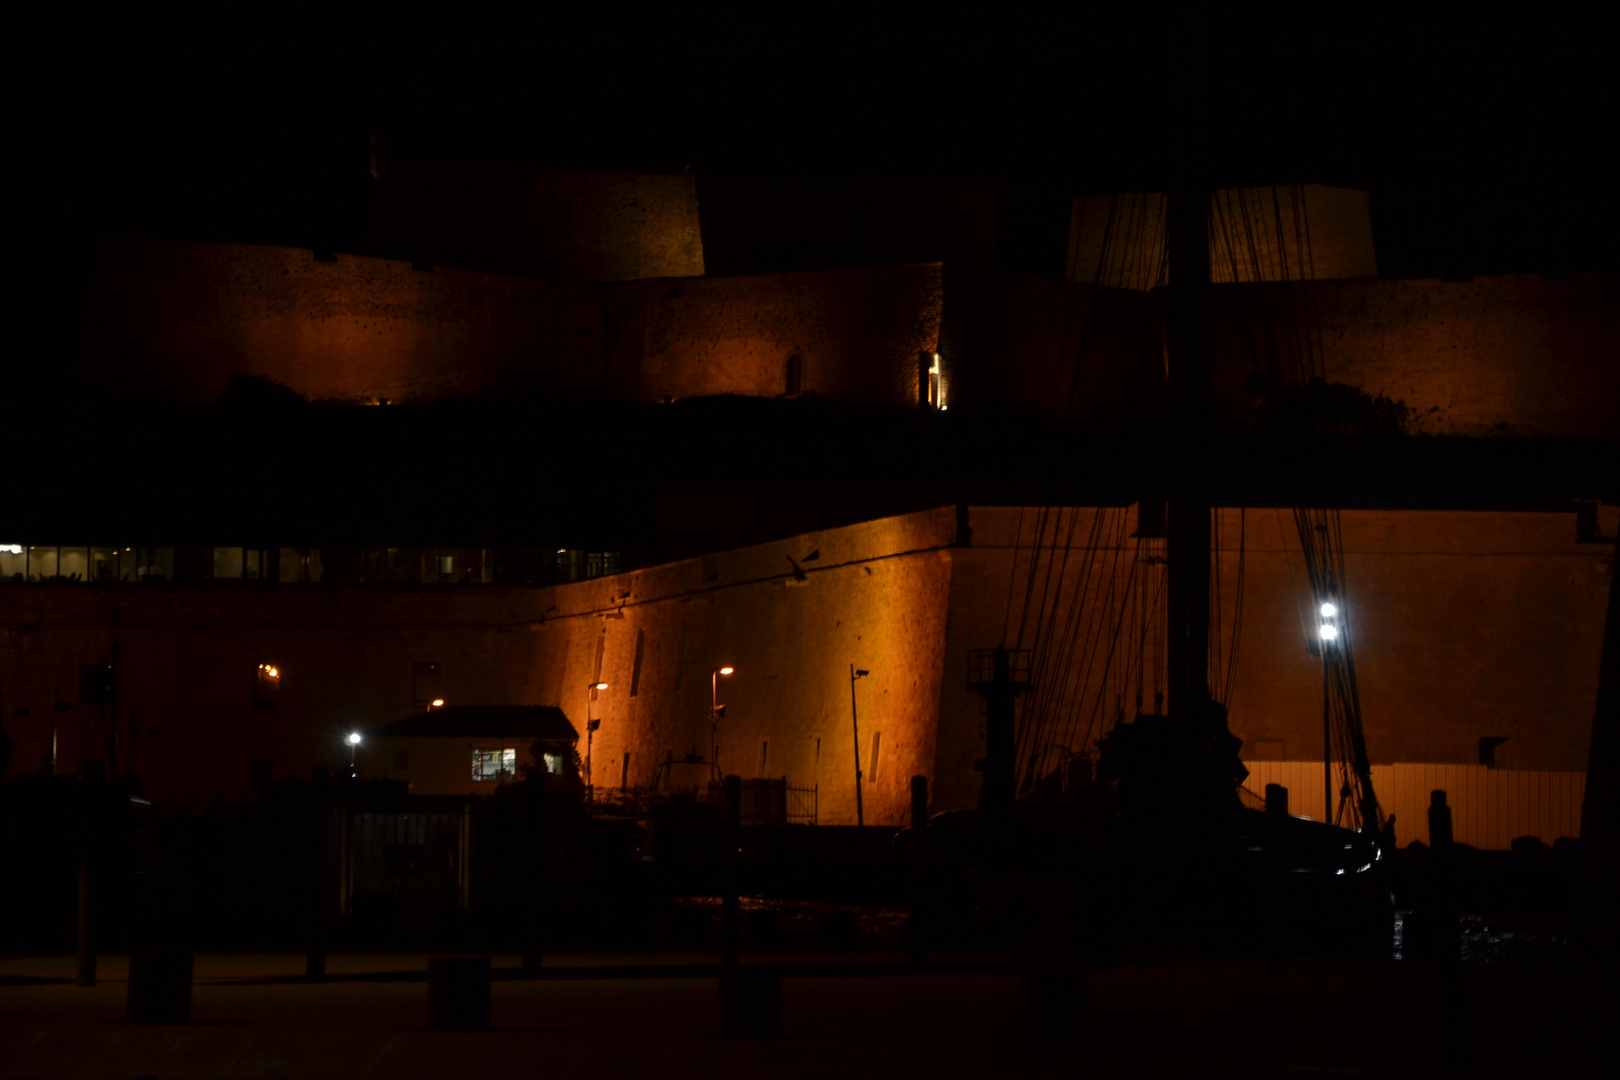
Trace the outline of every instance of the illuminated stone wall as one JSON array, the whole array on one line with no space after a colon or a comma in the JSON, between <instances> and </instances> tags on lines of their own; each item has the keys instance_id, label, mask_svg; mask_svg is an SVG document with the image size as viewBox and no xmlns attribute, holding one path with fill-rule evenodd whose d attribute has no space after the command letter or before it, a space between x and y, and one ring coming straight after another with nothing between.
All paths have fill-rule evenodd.
<instances>
[{"instance_id":1,"label":"illuminated stone wall","mask_svg":"<svg viewBox=\"0 0 1620 1080\"><path fill-rule=\"evenodd\" d=\"M583 714L600 647L602 680L610 684L595 706L603 721L594 746L597 784L617 787L627 752L631 785L650 785L660 760L692 754L708 759L711 671L730 664L736 673L718 680L720 702L728 707L718 731L720 768L747 777L784 775L793 786L819 786L822 823L852 823L855 819L850 664L871 672L857 683L866 823L902 823L907 812L909 776L932 773L950 588L954 511L942 510L859 525L559 588L540 629L532 630L542 681L571 718ZM675 783L707 782L707 767L678 766ZM870 757L874 734L880 735L877 768ZM637 676L638 637L642 662Z\"/></svg>"},{"instance_id":2,"label":"illuminated stone wall","mask_svg":"<svg viewBox=\"0 0 1620 1080\"><path fill-rule=\"evenodd\" d=\"M1368 748L1373 763L1477 764L1480 737L1505 737L1497 765L1521 770L1584 770L1614 544L1577 542L1574 514L1383 511L1344 511L1342 517L1347 578L1346 615L1352 630ZM1099 557L1087 562L1096 512L1081 509L1045 523L1046 539L1074 537L1070 555L1033 560L1038 511L974 508L972 550L953 549L952 618L940 746L957 733L954 766L941 774L958 775L973 752L980 708L975 698L954 695L965 682L966 652L997 645L1004 624L1013 645L1024 623L1023 643L1060 641L1072 607L1045 598L1090 589L1069 641L1074 683L1052 707L1053 716L1079 715L1069 747L1076 750L1110 722L1117 708L1135 712L1135 684L1109 684L1097 706L1105 655L1120 623L1123 590L1136 550L1134 513L1106 511ZM1321 661L1306 650L1316 622L1291 512L1222 510L1218 528L1222 671L1231 670L1230 725L1245 742L1244 756L1265 760L1322 760ZM1242 626L1235 666L1230 665L1240 537L1244 551ZM1145 710L1153 709L1152 658L1143 684ZM1155 593L1159 578L1150 571L1140 578ZM1613 535L1613 511L1605 511L1604 535ZM1021 701L1026 721L1039 693ZM1127 631L1117 647L1130 652Z\"/></svg>"},{"instance_id":3,"label":"illuminated stone wall","mask_svg":"<svg viewBox=\"0 0 1620 1080\"><path fill-rule=\"evenodd\" d=\"M640 283L616 287L608 293L616 359L609 394L644 401L722 394L775 397L786 394L788 360L800 358L801 392L837 400L900 408L916 407L919 351L937 349L944 303L943 270L937 263L912 266Z\"/></svg>"},{"instance_id":4,"label":"illuminated stone wall","mask_svg":"<svg viewBox=\"0 0 1620 1080\"><path fill-rule=\"evenodd\" d=\"M940 350L949 408L1095 420L1138 412L1154 401L1163 364L1153 295L936 264L721 278L656 279L603 285L445 269L421 272L402 262L343 255L328 263L298 249L123 239L98 242L90 307L90 343L83 378L104 391L186 402L214 401L234 374L262 375L316 400L412 401L526 386L540 392L646 401L715 394L775 397L786 392L789 359L799 357L802 393L895 409L916 407L918 352ZM1620 275L1586 275L1573 278L1499 277L1468 282L1355 280L1218 286L1215 301L1217 389L1229 414L1241 419L1253 405L1251 381L1256 372L1300 369L1307 355L1318 358L1328 379L1404 404L1412 434L1609 437L1620 414L1620 372L1609 360L1620 325Z\"/></svg>"},{"instance_id":5,"label":"illuminated stone wall","mask_svg":"<svg viewBox=\"0 0 1620 1080\"><path fill-rule=\"evenodd\" d=\"M917 352L937 347L942 304L941 268L935 265L738 278L663 279L603 285L447 269L413 270L409 263L341 254L331 263L300 249L123 239L98 242L91 297L89 359L82 377L102 391L187 403L215 401L235 374L267 377L312 400L404 402L525 387L542 392L647 401L725 393L773 397L785 393L788 358L800 357L803 392L891 407L915 406Z\"/></svg>"},{"instance_id":6,"label":"illuminated stone wall","mask_svg":"<svg viewBox=\"0 0 1620 1080\"><path fill-rule=\"evenodd\" d=\"M822 821L854 821L849 664L872 671L859 685L864 754L880 731L879 760L867 794L867 822L898 822L905 811L909 775L930 771L950 573L947 554L955 513L945 509L554 588L334 586L5 586L8 634L0 642L0 685L16 771L33 771L48 752L53 701L76 702L79 664L98 661L119 641L122 719L144 730L135 751L136 769L152 796L194 807L246 795L252 758L272 758L277 776L305 776L316 763L342 767L350 756L342 736L414 715L412 671L417 662L441 665L443 700L463 704L557 704L583 734L590 682L610 683L591 709L603 720L592 754L599 785L617 787L627 751L631 785L650 785L664 756L708 755L709 672L725 663L737 671L719 687L728 712L719 732L721 767L748 777L759 775L761 743L770 743L763 773L820 789ZM107 757L103 708L75 705L61 714L61 770L75 773L84 759ZM278 705L254 705L255 669L268 661L282 671ZM387 776L392 766L361 748L361 773ZM676 770L676 784L707 781L707 766Z\"/></svg>"},{"instance_id":7,"label":"illuminated stone wall","mask_svg":"<svg viewBox=\"0 0 1620 1080\"><path fill-rule=\"evenodd\" d=\"M1560 279L1530 276L1479 277L1467 283L1432 280L1314 283L1311 304L1320 316L1320 336L1327 377L1403 403L1410 410L1412 433L1469 436L1576 436L1612 440L1620 414L1620 371L1612 360L1620 336L1620 275L1596 274Z\"/></svg>"},{"instance_id":8,"label":"illuminated stone wall","mask_svg":"<svg viewBox=\"0 0 1620 1080\"><path fill-rule=\"evenodd\" d=\"M603 720L592 750L598 787L651 786L667 756L708 758L710 671L728 664L736 673L718 684L727 713L718 730L721 770L818 787L824 824L855 819L849 665L872 672L857 684L868 822L903 822L910 775L930 776L935 811L975 804L983 746L982 702L967 690L969 652L1002 642L1060 641L1067 618L1042 617L1041 598L1081 582L1125 575L1136 555L1133 511L1079 509L1045 522L1046 534L1073 537L1067 565L1030 567L1038 511L974 507L971 546L957 546L955 509L945 507L557 587L3 585L7 632L0 642L0 693L16 771L33 771L48 751L54 701L76 702L79 664L100 661L115 638L121 645L122 721L140 727L135 766L154 797L193 806L246 794L251 758L271 758L280 777L348 761L344 736L413 715L412 665L440 663L442 698L455 704L557 704L582 732L591 682L609 683L590 709ZM1477 765L1479 738L1501 737L1499 768L1574 773L1584 769L1614 545L1577 543L1573 514L1346 511L1343 516L1351 623L1370 755L1376 764ZM1243 630L1232 686L1231 725L1251 760L1320 761L1320 662L1306 652L1311 606L1290 518L1273 510L1222 511L1222 648L1229 648L1240 530L1246 554ZM1030 711L1072 669L1052 715L1078 715L1065 749L1080 749L1135 700L1117 685L1098 710L1094 665L1056 663L1022 704L1027 745ZM75 704L60 714L62 769L106 755L104 709ZM1118 596L1095 588L1070 634L1070 657L1100 656L1118 625ZM255 668L269 661L282 670L279 704L254 705ZM676 787L707 781L707 764L665 775ZM362 773L388 773L362 749ZM876 768L870 740L881 732Z\"/></svg>"},{"instance_id":9,"label":"illuminated stone wall","mask_svg":"<svg viewBox=\"0 0 1620 1080\"><path fill-rule=\"evenodd\" d=\"M1477 764L1479 737L1508 737L1497 753L1499 766L1525 770L1584 771L1614 549L1613 544L1577 543L1574 514L1346 511L1342 516L1351 625L1370 755L1376 764L1411 762ZM1258 758L1322 760L1320 661L1306 652L1310 610L1298 540L1290 513L1260 509L1248 512L1248 566L1243 638L1232 705L1232 726ZM1230 592L1236 556L1228 552L1224 576ZM1223 534L1235 538L1235 513L1227 510Z\"/></svg>"},{"instance_id":10,"label":"illuminated stone wall","mask_svg":"<svg viewBox=\"0 0 1620 1080\"><path fill-rule=\"evenodd\" d=\"M186 403L215 401L235 374L267 377L312 400L407 401L486 392L501 378L542 378L559 389L583 391L599 385L605 359L601 308L591 285L446 269L418 272L409 263L344 255L334 262L319 262L308 249L121 239L97 243L90 312L89 380L102 390Z\"/></svg>"},{"instance_id":11,"label":"illuminated stone wall","mask_svg":"<svg viewBox=\"0 0 1620 1080\"><path fill-rule=\"evenodd\" d=\"M7 633L0 643L6 729L13 739L12 772L33 772L48 754L54 700L71 704L59 717L61 771L75 773L84 758L107 759L106 709L78 704L79 664L103 661L114 639L120 644L120 761L127 767L127 723L141 729L134 752L136 770L152 798L201 809L216 800L246 797L252 758L271 758L277 777L307 777L312 765L346 766L350 756L343 735L413 715L413 664L440 663L444 695L453 700L512 705L536 703L529 640L521 631L533 614L536 592L518 588L379 588L316 586L41 586L10 586L5 593ZM255 669L272 661L281 672L279 702L272 706L255 705Z\"/></svg>"}]
</instances>

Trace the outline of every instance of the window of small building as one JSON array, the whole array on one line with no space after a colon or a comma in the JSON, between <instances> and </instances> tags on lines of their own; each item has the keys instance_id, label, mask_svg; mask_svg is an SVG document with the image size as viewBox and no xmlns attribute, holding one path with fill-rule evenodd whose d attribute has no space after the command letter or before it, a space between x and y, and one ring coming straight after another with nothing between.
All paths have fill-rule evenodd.
<instances>
[{"instance_id":1,"label":"window of small building","mask_svg":"<svg viewBox=\"0 0 1620 1080\"><path fill-rule=\"evenodd\" d=\"M512 748L474 749L472 753L472 779L476 782L500 782L514 779L516 774L516 750Z\"/></svg>"},{"instance_id":2,"label":"window of small building","mask_svg":"<svg viewBox=\"0 0 1620 1080\"><path fill-rule=\"evenodd\" d=\"M557 776L563 775L564 769L564 756L559 753L543 753L542 760L546 773Z\"/></svg>"}]
</instances>

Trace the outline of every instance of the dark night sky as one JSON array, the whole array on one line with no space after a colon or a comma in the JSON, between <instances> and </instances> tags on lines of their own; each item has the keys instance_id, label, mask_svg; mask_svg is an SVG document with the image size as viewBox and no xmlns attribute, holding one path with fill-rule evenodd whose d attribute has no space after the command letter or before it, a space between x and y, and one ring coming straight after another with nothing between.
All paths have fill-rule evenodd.
<instances>
[{"instance_id":1,"label":"dark night sky","mask_svg":"<svg viewBox=\"0 0 1620 1080\"><path fill-rule=\"evenodd\" d=\"M1251 5L1240 15L1129 4L1026 11L1006 4L944 7L927 18L855 4L713 6L696 15L677 5L535 5L536 14L495 19L384 3L344 10L236 5L157 15L131 5L92 15L54 9L16 31L10 47L14 137L24 213L11 222L13 247L68 275L97 230L342 247L359 225L366 191L366 135L380 131L416 153L571 166L671 171L922 173L998 177L1037 188L1100 191L1160 187L1188 160L1201 161L1219 183L1320 181L1371 186L1384 272L1400 275L1620 269L1613 155L1617 95L1613 6L1553 16L1529 5L1422 14L1368 5Z\"/></svg>"}]
</instances>

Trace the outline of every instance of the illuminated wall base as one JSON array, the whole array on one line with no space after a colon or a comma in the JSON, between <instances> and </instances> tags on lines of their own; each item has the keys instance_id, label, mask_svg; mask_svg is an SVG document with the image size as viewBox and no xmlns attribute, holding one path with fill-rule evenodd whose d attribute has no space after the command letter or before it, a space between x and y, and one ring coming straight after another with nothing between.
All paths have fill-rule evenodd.
<instances>
[{"instance_id":1,"label":"illuminated wall base","mask_svg":"<svg viewBox=\"0 0 1620 1080\"><path fill-rule=\"evenodd\" d=\"M1532 836L1549 845L1561 837L1579 837L1585 773L1497 769L1477 765L1401 763L1373 767L1373 785L1384 813L1396 815L1396 837L1400 847L1415 841L1430 843L1427 815L1432 790L1445 790L1452 811L1454 840L1477 848L1506 850L1514 838ZM1288 787L1290 812L1319 821L1324 814L1322 761L1248 761L1249 776L1244 786L1261 798L1268 783Z\"/></svg>"}]
</instances>

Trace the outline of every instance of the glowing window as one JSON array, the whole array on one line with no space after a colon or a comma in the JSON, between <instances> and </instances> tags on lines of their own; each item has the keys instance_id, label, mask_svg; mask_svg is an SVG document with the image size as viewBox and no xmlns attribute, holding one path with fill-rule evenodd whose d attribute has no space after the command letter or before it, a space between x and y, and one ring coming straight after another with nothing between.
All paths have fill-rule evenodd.
<instances>
[{"instance_id":1,"label":"glowing window","mask_svg":"<svg viewBox=\"0 0 1620 1080\"><path fill-rule=\"evenodd\" d=\"M926 409L944 411L946 407L945 380L940 356L937 352L925 351L919 354L919 405Z\"/></svg>"},{"instance_id":2,"label":"glowing window","mask_svg":"<svg viewBox=\"0 0 1620 1080\"><path fill-rule=\"evenodd\" d=\"M511 748L501 749L473 749L472 754L472 779L476 782L499 782L514 779L516 774L516 750Z\"/></svg>"}]
</instances>

